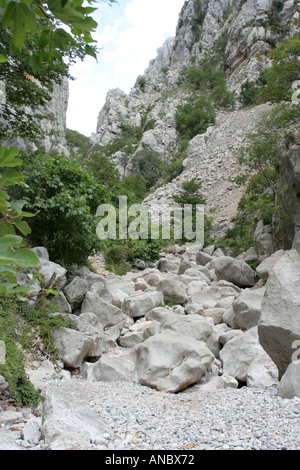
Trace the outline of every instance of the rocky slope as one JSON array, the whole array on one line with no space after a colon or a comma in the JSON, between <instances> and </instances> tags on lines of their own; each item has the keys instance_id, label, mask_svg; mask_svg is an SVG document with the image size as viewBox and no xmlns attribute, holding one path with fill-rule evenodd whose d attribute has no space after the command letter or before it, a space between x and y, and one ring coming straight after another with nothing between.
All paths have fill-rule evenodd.
<instances>
[{"instance_id":1,"label":"rocky slope","mask_svg":"<svg viewBox=\"0 0 300 470\"><path fill-rule=\"evenodd\" d=\"M241 105L240 96L242 84L247 81L256 82L262 72L270 63L267 54L280 35L274 28L273 19L275 4L272 0L190 0L185 3L180 14L175 38L169 38L157 52L157 57L151 61L143 76L139 77L128 96L121 89L109 90L105 104L98 117L97 131L91 138L92 145L106 146L121 135L121 126L124 122L134 127L139 126L143 128L143 135L131 155L120 150L112 156L121 175L126 175L136 170L134 163L136 154L141 151L148 150L155 152L163 159L168 162L179 155L184 161L184 172L169 184L161 186L145 201L146 205L169 203L174 193L178 192L180 183L196 175L197 179L203 181L208 215L211 208L216 208L215 226L216 236L223 233L236 209L242 192L230 182L239 170L237 163L235 150L241 146L248 132L252 130L261 112L268 108L263 106L249 110L240 110ZM206 56L217 63L226 73L228 89L234 93L236 110L234 112L218 110L216 124L203 135L193 139L186 150L182 151L176 128L176 116L177 108L195 97L182 78L184 68L202 63ZM292 0L284 1L283 8L276 12L276 18L282 28L289 26L288 35L296 31L299 14L299 5ZM226 203L223 197L226 192ZM147 123L151 123L150 129Z\"/></svg>"}]
</instances>

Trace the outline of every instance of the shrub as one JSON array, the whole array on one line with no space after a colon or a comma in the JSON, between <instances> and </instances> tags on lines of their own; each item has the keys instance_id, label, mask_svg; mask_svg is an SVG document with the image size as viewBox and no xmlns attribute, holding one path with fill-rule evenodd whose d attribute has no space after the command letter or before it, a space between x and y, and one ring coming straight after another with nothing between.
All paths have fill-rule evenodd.
<instances>
[{"instance_id":1,"label":"shrub","mask_svg":"<svg viewBox=\"0 0 300 470\"><path fill-rule=\"evenodd\" d=\"M136 168L138 173L142 178L142 180L145 185L146 189L150 189L158 180L164 171L165 166L165 162L160 158L158 153L154 151L150 150L142 150L137 152L133 159L133 163Z\"/></svg>"},{"instance_id":2,"label":"shrub","mask_svg":"<svg viewBox=\"0 0 300 470\"><path fill-rule=\"evenodd\" d=\"M181 138L190 140L197 135L205 133L208 127L214 124L216 115L209 98L204 97L193 105L188 103L178 108L176 116L176 128Z\"/></svg>"},{"instance_id":3,"label":"shrub","mask_svg":"<svg viewBox=\"0 0 300 470\"><path fill-rule=\"evenodd\" d=\"M258 95L260 90L259 89L259 88L255 86L254 82L250 82L247 78L247 81L242 85L241 90L241 97L243 105L248 106L246 105L254 104L257 100Z\"/></svg>"},{"instance_id":4,"label":"shrub","mask_svg":"<svg viewBox=\"0 0 300 470\"><path fill-rule=\"evenodd\" d=\"M47 246L51 259L60 261L66 264L84 264L97 243L96 229L97 221L95 216L98 205L107 201L108 193L96 180L91 173L83 169L78 165L62 155L50 156L38 152L25 158L24 173L26 182L30 183L30 187L25 187L20 190L22 198L27 201L27 205L31 210L40 211L31 222L32 232L30 239L33 244Z\"/></svg>"}]
</instances>

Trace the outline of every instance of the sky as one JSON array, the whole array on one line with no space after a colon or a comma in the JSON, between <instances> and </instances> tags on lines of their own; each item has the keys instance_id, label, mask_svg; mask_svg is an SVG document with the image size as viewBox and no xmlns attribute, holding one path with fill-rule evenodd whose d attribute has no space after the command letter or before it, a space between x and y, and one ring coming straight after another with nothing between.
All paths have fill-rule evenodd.
<instances>
[{"instance_id":1,"label":"sky","mask_svg":"<svg viewBox=\"0 0 300 470\"><path fill-rule=\"evenodd\" d=\"M79 61L71 67L70 72L75 79L69 82L69 101L67 115L67 127L77 131L89 137L92 133L96 132L98 114L105 103L106 94L110 89L119 88L128 94L135 83L138 76L143 74L150 61L156 57L156 50L161 47L167 38L174 36L179 14L185 0L118 0L118 2L111 5L101 2L97 3L98 9L91 15L98 23L97 31L93 36L100 50L97 60L88 56L83 62Z\"/></svg>"}]
</instances>

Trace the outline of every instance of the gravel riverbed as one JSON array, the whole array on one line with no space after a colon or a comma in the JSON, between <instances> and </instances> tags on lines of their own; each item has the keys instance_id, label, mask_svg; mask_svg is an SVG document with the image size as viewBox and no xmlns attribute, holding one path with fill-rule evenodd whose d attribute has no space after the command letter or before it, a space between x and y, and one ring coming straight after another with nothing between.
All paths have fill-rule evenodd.
<instances>
[{"instance_id":1,"label":"gravel riverbed","mask_svg":"<svg viewBox=\"0 0 300 470\"><path fill-rule=\"evenodd\" d=\"M268 450L279 449L300 450L300 399L282 400L278 397L277 388L258 389L245 387L238 389L221 389L210 392L202 391L197 385L177 394L164 393L140 385L127 382L117 383L90 383L80 380L73 380L69 383L58 382L75 402L89 404L90 409L98 412L112 430L111 436L105 435L103 443L93 448L128 450L179 450L190 449L199 450L203 449Z\"/></svg>"},{"instance_id":2,"label":"gravel riverbed","mask_svg":"<svg viewBox=\"0 0 300 470\"><path fill-rule=\"evenodd\" d=\"M300 399L283 400L278 397L277 388L258 389L245 387L238 389L222 389L209 392L203 391L196 385L178 394L160 392L134 383L91 382L75 379L68 381L55 381L49 386L69 397L70 407L76 409L86 407L110 428L110 433L104 433L102 441L90 445L90 450L255 450L300 450ZM33 446L26 446L34 450L42 449L47 450L47 444L42 440ZM20 444L16 439L15 444ZM9 427L5 430L9 433Z\"/></svg>"}]
</instances>

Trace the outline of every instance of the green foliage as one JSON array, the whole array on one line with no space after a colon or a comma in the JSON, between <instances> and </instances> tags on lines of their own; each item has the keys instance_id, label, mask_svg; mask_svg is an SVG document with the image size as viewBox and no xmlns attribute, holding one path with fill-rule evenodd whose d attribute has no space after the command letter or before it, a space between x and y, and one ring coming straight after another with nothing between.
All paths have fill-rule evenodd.
<instances>
[{"instance_id":1,"label":"green foliage","mask_svg":"<svg viewBox=\"0 0 300 470\"><path fill-rule=\"evenodd\" d=\"M196 177L191 180L183 183L180 190L178 194L173 196L174 201L183 207L187 204L193 206L192 213L192 227L195 232L196 226L196 205L204 205L206 202L206 200L201 193L201 188L203 183L196 180ZM204 214L204 246L208 245L212 242L211 233L213 227L212 224L212 218ZM184 235L182 240L176 240L179 242L186 242ZM183 235L184 233L184 219L183 221Z\"/></svg>"},{"instance_id":2,"label":"green foliage","mask_svg":"<svg viewBox=\"0 0 300 470\"><path fill-rule=\"evenodd\" d=\"M250 82L247 78L247 81L242 85L241 92L241 96L243 105L245 106L249 105L254 104L257 102L258 95L260 90L257 86L255 86L254 82Z\"/></svg>"},{"instance_id":3,"label":"green foliage","mask_svg":"<svg viewBox=\"0 0 300 470\"><path fill-rule=\"evenodd\" d=\"M18 185L24 185L24 176L15 168L22 164L22 160L18 156L18 150L15 146L10 148L4 147L0 147L0 166L1 170L0 179L0 216L0 275L0 296L17 298L24 301L24 295L27 291L26 286L19 286L17 282L16 274L16 267L21 266L36 266L39 262L38 257L29 249L25 247L25 243L22 237L16 233L19 233L26 236L30 233L30 227L23 217L33 217L32 213L24 211L23 208L26 202L22 199L16 200L11 200L8 191Z\"/></svg>"},{"instance_id":4,"label":"green foliage","mask_svg":"<svg viewBox=\"0 0 300 470\"><path fill-rule=\"evenodd\" d=\"M283 198L286 188L279 188L277 182L278 178L276 153L278 143L288 127L299 122L300 114L300 105L279 104L272 110L264 114L257 124L256 131L248 136L248 145L240 150L239 157L239 162L242 166L243 172L236 182L242 185L246 185L246 190L239 203L237 213L233 220L233 227L228 229L225 235L216 242L216 246L232 249L234 257L241 254L253 245L253 232L255 228L255 221L262 220L266 224L272 224L276 221L285 220L288 216L284 208Z\"/></svg>"},{"instance_id":5,"label":"green foliage","mask_svg":"<svg viewBox=\"0 0 300 470\"><path fill-rule=\"evenodd\" d=\"M31 239L34 244L46 246L52 259L59 260L67 264L84 264L97 243L96 230L97 221L95 216L98 205L106 201L108 193L96 180L91 173L83 169L76 163L61 155L48 156L38 152L25 158L24 173L26 182L30 183L30 187L22 188L21 192L23 199L27 201L27 206L32 210L38 210L39 214L32 221L32 232Z\"/></svg>"},{"instance_id":6,"label":"green foliage","mask_svg":"<svg viewBox=\"0 0 300 470\"><path fill-rule=\"evenodd\" d=\"M186 75L186 80L193 85L196 90L209 95L214 106L219 107L234 107L234 100L233 93L227 90L226 76L224 71L215 65L214 61L211 61L205 58L198 67L194 66L186 69L182 72Z\"/></svg>"},{"instance_id":7,"label":"green foliage","mask_svg":"<svg viewBox=\"0 0 300 470\"><path fill-rule=\"evenodd\" d=\"M66 132L66 141L72 158L79 162L82 162L85 158L88 152L89 148L89 138L86 136L77 131L69 129L67 129Z\"/></svg>"},{"instance_id":8,"label":"green foliage","mask_svg":"<svg viewBox=\"0 0 300 470\"><path fill-rule=\"evenodd\" d=\"M0 301L0 340L4 342L6 351L5 364L0 364L0 373L9 384L11 397L16 401L25 405L31 404L35 405L39 402L40 395L34 388L25 372L25 351L29 351L34 355L41 352L38 346L42 345L43 353L55 360L57 358L51 336L53 328L61 326L71 327L71 322L59 314L54 315L52 314L58 312L58 306L51 301L44 299L37 308L31 309L27 308L25 304L11 300L2 299ZM36 341L37 334L40 340L38 345Z\"/></svg>"},{"instance_id":9,"label":"green foliage","mask_svg":"<svg viewBox=\"0 0 300 470\"><path fill-rule=\"evenodd\" d=\"M139 76L141 77L138 77L136 84L140 89L140 90L144 92L145 91L146 79L144 76Z\"/></svg>"},{"instance_id":10,"label":"green foliage","mask_svg":"<svg viewBox=\"0 0 300 470\"><path fill-rule=\"evenodd\" d=\"M132 161L136 169L137 173L141 176L142 180L145 185L146 189L150 189L158 180L162 174L164 170L165 165L164 161L160 158L158 153L154 151L150 150L142 150L137 152Z\"/></svg>"},{"instance_id":11,"label":"green foliage","mask_svg":"<svg viewBox=\"0 0 300 470\"><path fill-rule=\"evenodd\" d=\"M33 141L45 135L40 121L53 119L50 110L41 114L39 106L45 108L51 97L54 83L60 84L63 77L69 77L69 65L78 58L82 60L88 55L96 58L97 49L92 35L97 26L97 22L89 15L95 11L93 0L86 2L82 0L52 0L41 2L34 0L1 0L0 11L0 79L6 83L6 101L1 107L2 117L0 125L0 141L6 141L13 137L19 136ZM109 4L116 0L107 0Z\"/></svg>"},{"instance_id":12,"label":"green foliage","mask_svg":"<svg viewBox=\"0 0 300 470\"><path fill-rule=\"evenodd\" d=\"M203 96L203 98L198 100L196 103L192 104L188 103L184 105L179 107L176 116L176 128L182 140L188 141L197 135L205 133L208 127L214 124L216 115L212 105L211 100L207 96Z\"/></svg>"},{"instance_id":13,"label":"green foliage","mask_svg":"<svg viewBox=\"0 0 300 470\"><path fill-rule=\"evenodd\" d=\"M118 184L120 180L118 172L115 166L110 157L110 153L108 147L100 147L96 146L91 153L88 158L85 162L85 167L92 172L95 178L98 182L104 186L109 187Z\"/></svg>"},{"instance_id":14,"label":"green foliage","mask_svg":"<svg viewBox=\"0 0 300 470\"><path fill-rule=\"evenodd\" d=\"M10 38L9 45L11 50L22 50L25 44L27 36L40 32L39 39L37 44L38 48L33 54L31 60L31 65L36 71L42 63L46 62L51 63L55 60L63 61L65 51L76 49L76 54L84 53L95 57L95 49L90 45L95 42L91 34L96 31L97 23L90 15L96 9L90 6L94 2L90 0L87 7L82 0L78 0L74 2L67 0L63 2L59 0L51 0L41 3L31 0L17 2L15 1L1 0L1 15L3 28L7 30L7 34ZM110 0L111 4L115 0Z\"/></svg>"},{"instance_id":15,"label":"green foliage","mask_svg":"<svg viewBox=\"0 0 300 470\"><path fill-rule=\"evenodd\" d=\"M200 38L201 31L201 27L205 19L207 11L206 10L202 8L202 1L200 0L196 0L194 3L194 13L191 20L191 29L195 39L197 42Z\"/></svg>"},{"instance_id":16,"label":"green foliage","mask_svg":"<svg viewBox=\"0 0 300 470\"><path fill-rule=\"evenodd\" d=\"M300 52L300 34L298 33L291 38L282 42L277 48L272 51L271 56L273 63L272 67L266 70L265 74L266 82L266 87L261 91L260 96L261 100L275 102L277 103L283 100L290 100L293 92L292 88L292 84L295 80L299 80L300 72L300 64L298 59Z\"/></svg>"},{"instance_id":17,"label":"green foliage","mask_svg":"<svg viewBox=\"0 0 300 470\"><path fill-rule=\"evenodd\" d=\"M280 36L283 37L289 32L290 26L286 24L283 23L280 16L280 12L283 10L284 6L284 1L282 0L273 0L272 5L270 9L267 13L268 19L268 24L270 27L271 31L275 34Z\"/></svg>"}]
</instances>

